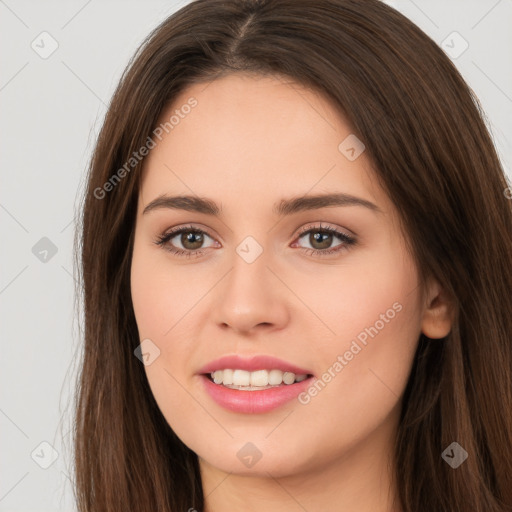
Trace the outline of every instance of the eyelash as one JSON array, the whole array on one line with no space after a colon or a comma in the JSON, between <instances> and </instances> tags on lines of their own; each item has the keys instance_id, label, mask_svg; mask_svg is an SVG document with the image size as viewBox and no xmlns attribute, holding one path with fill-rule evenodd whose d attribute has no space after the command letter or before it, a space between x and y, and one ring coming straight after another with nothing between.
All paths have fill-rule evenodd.
<instances>
[{"instance_id":1,"label":"eyelash","mask_svg":"<svg viewBox=\"0 0 512 512\"><path fill-rule=\"evenodd\" d=\"M342 243L330 249L322 250L302 247L301 249L309 255L324 257L343 251L356 244L356 239L332 227L323 227L321 224L317 227L306 227L300 230L296 238L299 239L312 232L316 232L333 234L340 239ZM213 238L206 232L193 226L186 226L173 229L163 234L158 236L154 243L166 250L180 257L187 257L200 256L205 252L204 249L190 250L184 250L168 245L170 240L180 234L190 232L207 236Z\"/></svg>"}]
</instances>

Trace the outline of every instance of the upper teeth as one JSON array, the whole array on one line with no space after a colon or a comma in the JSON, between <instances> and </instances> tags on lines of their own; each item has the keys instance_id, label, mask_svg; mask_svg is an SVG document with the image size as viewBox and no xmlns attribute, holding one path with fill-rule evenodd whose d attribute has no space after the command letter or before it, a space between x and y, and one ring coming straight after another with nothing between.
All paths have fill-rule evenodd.
<instances>
[{"instance_id":1,"label":"upper teeth","mask_svg":"<svg viewBox=\"0 0 512 512\"><path fill-rule=\"evenodd\" d=\"M297 375L291 372L284 372L278 369L266 370L259 370L251 372L239 369L225 369L223 370L217 370L211 373L212 380L217 384L240 386L256 386L260 387L265 386L272 385L291 384L305 380L307 377L306 373Z\"/></svg>"}]
</instances>

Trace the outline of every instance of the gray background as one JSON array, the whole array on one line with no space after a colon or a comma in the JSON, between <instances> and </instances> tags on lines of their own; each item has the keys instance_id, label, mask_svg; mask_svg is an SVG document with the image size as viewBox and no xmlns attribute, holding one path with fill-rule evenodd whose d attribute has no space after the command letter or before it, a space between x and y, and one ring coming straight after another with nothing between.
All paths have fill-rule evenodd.
<instances>
[{"instance_id":1,"label":"gray background","mask_svg":"<svg viewBox=\"0 0 512 512\"><path fill-rule=\"evenodd\" d=\"M0 42L2 50L0 85L1 166L0 219L2 246L0 265L1 357L0 419L1 437L0 511L40 511L75 510L69 477L71 473L71 401L77 369L75 355L79 349L78 322L74 305L73 251L74 219L79 197L83 190L86 166L113 90L129 58L143 39L159 22L187 2L141 1L44 1L0 0ZM463 49L464 41L452 32L457 31L470 46L453 60L479 98L487 114L489 126L508 176L512 165L512 0L397 0L388 2L415 22L437 42L455 55ZM59 47L48 56L53 44Z\"/></svg>"}]
</instances>

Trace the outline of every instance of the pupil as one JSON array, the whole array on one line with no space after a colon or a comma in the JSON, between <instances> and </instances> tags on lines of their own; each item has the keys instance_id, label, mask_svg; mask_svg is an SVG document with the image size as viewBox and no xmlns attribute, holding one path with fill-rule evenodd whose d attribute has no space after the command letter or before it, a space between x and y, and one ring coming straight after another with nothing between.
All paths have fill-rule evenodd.
<instances>
[{"instance_id":1,"label":"pupil","mask_svg":"<svg viewBox=\"0 0 512 512\"><path fill-rule=\"evenodd\" d=\"M322 249L329 248L331 241L333 235L330 233L323 233L317 232L315 233L311 233L310 238L310 242L313 247L315 247L314 243L320 242L320 247L317 248Z\"/></svg>"}]
</instances>

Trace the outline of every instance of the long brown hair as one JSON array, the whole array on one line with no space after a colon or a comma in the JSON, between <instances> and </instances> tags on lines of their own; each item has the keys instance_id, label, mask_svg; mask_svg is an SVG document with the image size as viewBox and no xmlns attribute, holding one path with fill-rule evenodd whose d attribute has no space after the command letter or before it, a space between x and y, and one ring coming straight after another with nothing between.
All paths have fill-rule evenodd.
<instances>
[{"instance_id":1,"label":"long brown hair","mask_svg":"<svg viewBox=\"0 0 512 512\"><path fill-rule=\"evenodd\" d=\"M504 191L508 185L477 99L443 51L407 18L378 0L197 0L178 10L153 31L131 61L113 97L90 166L81 227L81 286L84 303L84 346L77 392L75 448L76 498L80 512L179 511L205 508L197 456L178 439L163 417L151 393L143 367L133 351L140 344L130 296L130 269L138 191L143 160L128 168L125 164L146 142L164 108L191 83L204 82L236 71L283 76L327 95L365 145L380 182L400 212L403 229L423 280L435 277L453 298L456 314L451 334L440 340L427 339L422 333L404 398L394 460L400 505L405 512L503 512L512 510L512 209ZM467 451L468 459L455 470L440 455L454 441ZM125 165L124 179L111 179Z\"/></svg>"}]
</instances>

